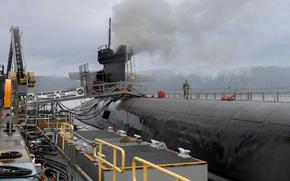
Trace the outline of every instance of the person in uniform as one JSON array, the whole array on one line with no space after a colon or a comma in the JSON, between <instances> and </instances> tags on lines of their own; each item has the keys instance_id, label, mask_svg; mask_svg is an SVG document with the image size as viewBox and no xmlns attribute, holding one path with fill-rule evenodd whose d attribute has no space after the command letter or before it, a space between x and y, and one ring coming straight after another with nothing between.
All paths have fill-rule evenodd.
<instances>
[{"instance_id":1,"label":"person in uniform","mask_svg":"<svg viewBox=\"0 0 290 181\"><path fill-rule=\"evenodd\" d=\"M183 97L186 99L188 99L189 95L189 91L190 87L187 80L186 79L185 83L184 83L182 88L184 93Z\"/></svg>"}]
</instances>

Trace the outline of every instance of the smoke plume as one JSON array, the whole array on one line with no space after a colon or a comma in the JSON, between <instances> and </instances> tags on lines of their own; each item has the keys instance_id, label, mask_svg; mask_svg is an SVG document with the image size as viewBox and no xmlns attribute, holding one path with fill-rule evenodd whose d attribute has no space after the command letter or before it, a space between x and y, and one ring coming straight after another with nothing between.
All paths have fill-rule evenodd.
<instances>
[{"instance_id":1,"label":"smoke plume","mask_svg":"<svg viewBox=\"0 0 290 181\"><path fill-rule=\"evenodd\" d=\"M136 0L124 0L114 7L113 25L114 39L116 45L121 43L130 45L136 53L145 52L155 55L159 55L163 59L172 59L188 61L215 62L226 62L244 54L250 47L251 32L253 29L253 24L248 19L254 15L251 7L260 0L203 0L184 0L178 1L172 4L165 0L146 0L142 1Z\"/></svg>"},{"instance_id":2,"label":"smoke plume","mask_svg":"<svg viewBox=\"0 0 290 181\"><path fill-rule=\"evenodd\" d=\"M133 48L134 52L137 53L145 51L149 52L153 54L158 53L165 55L171 52L174 47L176 43L176 23L174 15L170 6L166 1L162 0L147 0L143 1L135 0L124 0L114 8L113 28L115 45L117 45L121 43L129 45Z\"/></svg>"}]
</instances>

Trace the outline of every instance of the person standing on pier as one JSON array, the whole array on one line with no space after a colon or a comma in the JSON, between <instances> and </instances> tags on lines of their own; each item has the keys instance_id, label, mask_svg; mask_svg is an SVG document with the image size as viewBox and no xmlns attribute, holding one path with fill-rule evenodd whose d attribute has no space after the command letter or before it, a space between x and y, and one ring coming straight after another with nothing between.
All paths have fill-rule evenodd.
<instances>
[{"instance_id":1,"label":"person standing on pier","mask_svg":"<svg viewBox=\"0 0 290 181\"><path fill-rule=\"evenodd\" d=\"M188 99L189 95L189 91L190 87L187 80L186 80L184 84L183 85L182 90L183 88L184 96L183 94L184 99Z\"/></svg>"}]
</instances>

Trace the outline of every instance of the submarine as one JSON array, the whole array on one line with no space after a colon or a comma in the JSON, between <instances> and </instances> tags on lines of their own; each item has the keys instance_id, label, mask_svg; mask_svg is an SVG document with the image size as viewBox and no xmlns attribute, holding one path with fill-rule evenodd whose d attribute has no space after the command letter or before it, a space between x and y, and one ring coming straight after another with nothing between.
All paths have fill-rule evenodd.
<instances>
[{"instance_id":1,"label":"submarine","mask_svg":"<svg viewBox=\"0 0 290 181\"><path fill-rule=\"evenodd\" d=\"M290 165L290 157L289 153L290 149L290 125L289 120L290 114L289 110L290 106L288 103L252 102L234 101L230 102L211 100L178 100L151 98L127 98L111 103L109 107L97 116L93 118L82 117L82 121L94 126L105 129L112 127L117 130L123 130L127 131L129 135L137 134L142 136L142 139L149 141L152 139L164 142L171 149L176 150L180 147L190 150L192 155L208 162L209 171L221 175L226 178L244 181L255 181L259 180L270 181L276 180L283 181L289 180L290 173L287 171ZM98 104L95 108L97 111L107 101L94 99L82 105L82 109Z\"/></svg>"},{"instance_id":2,"label":"submarine","mask_svg":"<svg viewBox=\"0 0 290 181\"><path fill-rule=\"evenodd\" d=\"M91 110L85 115L78 116L74 118L84 123L98 128L105 129L124 130L131 136L140 135L144 141L156 140L164 142L169 149L177 151L180 147L191 151L191 155L206 161L210 172L221 176L230 180L247 181L271 181L275 180L280 181L288 181L290 177L288 170L290 166L290 103L242 101L198 100L174 99L158 98L142 96L125 96L117 97L111 96L103 99L96 98L88 101L82 104L77 108L80 110ZM111 27L109 27L109 41L108 46L98 50L98 62L104 66L104 70L98 71L95 78L97 83L109 83L127 80L125 66L127 62L132 56L132 52L127 53L128 49L124 44L115 51L110 48L111 42ZM102 91L97 85L94 93Z\"/></svg>"}]
</instances>

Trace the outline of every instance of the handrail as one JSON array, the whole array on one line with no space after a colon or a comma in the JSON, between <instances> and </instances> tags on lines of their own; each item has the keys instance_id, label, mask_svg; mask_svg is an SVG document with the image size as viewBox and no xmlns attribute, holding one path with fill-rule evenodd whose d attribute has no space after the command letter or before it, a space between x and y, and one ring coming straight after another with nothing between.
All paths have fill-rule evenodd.
<instances>
[{"instance_id":1,"label":"handrail","mask_svg":"<svg viewBox=\"0 0 290 181\"><path fill-rule=\"evenodd\" d=\"M98 159L98 181L101 181L102 179L102 175L103 163L104 163L109 166L112 167L113 171L113 181L116 181L117 172L121 173L124 172L125 168L125 152L122 148L107 142L100 139L94 139L93 144L97 144L99 149L97 154L97 147L95 146L94 145L93 154L96 159ZM108 162L107 160L103 159L103 146L107 146L113 149L113 163ZM117 164L117 152L118 150L121 154L121 167L118 167Z\"/></svg>"},{"instance_id":2,"label":"handrail","mask_svg":"<svg viewBox=\"0 0 290 181\"><path fill-rule=\"evenodd\" d=\"M113 181L116 181L117 173L117 172L121 173L124 172L125 168L125 150L117 146L107 142L100 139L93 139L95 140L91 143L93 150L93 158L91 159L97 159L98 161L98 171L99 175L98 180L101 181L102 179L102 173L103 167L104 169L103 163L109 166L113 169ZM60 123L60 135L63 139L62 140L62 146L61 148L64 152L65 139L67 139L69 144L70 143L75 134L77 137L81 136L76 133L74 133L73 129L73 125L66 123ZM109 147L113 149L113 163L111 163L103 158L103 146L105 146ZM120 152L121 156L121 165L119 168L117 165L117 153ZM85 140L84 138L80 137L81 138ZM98 146L98 151L97 149Z\"/></svg>"},{"instance_id":3,"label":"handrail","mask_svg":"<svg viewBox=\"0 0 290 181\"><path fill-rule=\"evenodd\" d=\"M69 97L58 99L50 98L52 99L39 99L38 100L39 96L38 94L42 94L41 92L39 93L34 93L34 96L37 97L37 100L30 100L28 104L29 105L41 104L45 104L54 102L63 101L74 100L78 99L89 98L99 96L101 97L108 96L112 93L118 93L118 91L116 91L116 88L122 87L123 88L130 88L130 91L128 90L119 91L127 94L131 94L137 96L142 96L146 94L144 91L140 90L139 89L136 84L132 84L132 82L121 81L121 82L106 83L96 84L92 84L92 86L96 85L101 88L98 90L94 90L93 87L90 87L88 91L93 94L79 96L75 97Z\"/></svg>"},{"instance_id":4,"label":"handrail","mask_svg":"<svg viewBox=\"0 0 290 181\"><path fill-rule=\"evenodd\" d=\"M104 94L112 92L117 88L122 86L120 85L126 85L121 83L123 82L116 82L114 83L106 83L98 84L98 86L100 86L102 88L100 93L98 94ZM94 92L97 93L99 92Z\"/></svg>"},{"instance_id":5,"label":"handrail","mask_svg":"<svg viewBox=\"0 0 290 181\"><path fill-rule=\"evenodd\" d=\"M141 91L137 91L137 90L131 83L125 82L115 82L113 83L105 83L97 84L101 89L98 91L94 91L94 93L101 95L105 95L109 94L113 92L117 92L116 89L119 88L129 88L130 90L131 91L127 90L127 92L138 94L143 94L139 92Z\"/></svg>"},{"instance_id":6,"label":"handrail","mask_svg":"<svg viewBox=\"0 0 290 181\"><path fill-rule=\"evenodd\" d=\"M112 168L113 172L113 181L117 181L117 172L122 173L124 172L125 168L125 153L124 149L113 144L107 142L103 140L95 138L91 144L91 145L93 149L93 155L92 159L97 159L98 161L98 181L102 181L102 172L104 168L104 164ZM190 181L190 180L186 178L172 172L145 160L138 157L134 157L132 161L132 175L133 181L137 181L136 172L136 162L144 163L143 164L144 169L143 174L143 181L147 181L148 179L148 167L151 167L163 173L176 179L176 181ZM74 136L74 135L86 141L88 141L73 131L73 125L68 123L60 123L60 135L62 138L62 145L61 150L62 148L63 152L66 138L69 144ZM103 147L105 146L109 147L113 149L113 163L111 163L103 158ZM117 161L117 153L120 152L121 156L121 164L118 168Z\"/></svg>"},{"instance_id":7,"label":"handrail","mask_svg":"<svg viewBox=\"0 0 290 181\"><path fill-rule=\"evenodd\" d=\"M196 90L190 90L189 93L189 99L206 100L220 100L222 96L235 96L235 101L246 101L267 102L282 102L289 103L290 101L290 91L288 90L275 91L275 90L271 91L255 90L248 90L244 89L246 90L223 90L225 91L203 90L198 91ZM171 99L183 99L183 91L173 90L162 90L166 92L166 98ZM154 95L154 92L150 93Z\"/></svg>"},{"instance_id":8,"label":"handrail","mask_svg":"<svg viewBox=\"0 0 290 181\"><path fill-rule=\"evenodd\" d=\"M136 170L136 163L139 162L143 164L143 181L147 181L148 179L148 167L151 167L167 175L176 179L176 181L190 181L190 180L175 173L161 167L157 165L147 161L143 159L138 157L134 157L132 161L132 177L133 181L137 181Z\"/></svg>"},{"instance_id":9,"label":"handrail","mask_svg":"<svg viewBox=\"0 0 290 181\"><path fill-rule=\"evenodd\" d=\"M72 138L73 138L73 125L68 123L60 123L60 135L62 138L62 150L64 150L65 141L65 137L68 141L68 143L70 143Z\"/></svg>"},{"instance_id":10,"label":"handrail","mask_svg":"<svg viewBox=\"0 0 290 181\"><path fill-rule=\"evenodd\" d=\"M69 139L71 139L73 134L72 132L73 128L73 125L68 123L63 122L61 123L60 124L60 131L61 135L67 135ZM68 134L66 134L66 132L68 129Z\"/></svg>"}]
</instances>

